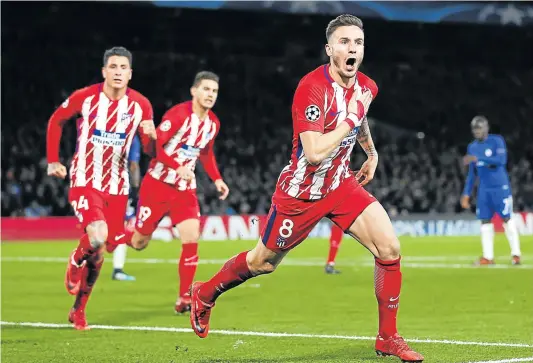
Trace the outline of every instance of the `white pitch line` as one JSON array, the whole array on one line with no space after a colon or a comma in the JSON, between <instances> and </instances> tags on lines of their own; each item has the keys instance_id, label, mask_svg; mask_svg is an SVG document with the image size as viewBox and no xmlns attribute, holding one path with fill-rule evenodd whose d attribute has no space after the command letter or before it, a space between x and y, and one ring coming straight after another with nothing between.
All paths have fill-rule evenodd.
<instances>
[{"instance_id":1,"label":"white pitch line","mask_svg":"<svg viewBox=\"0 0 533 363\"><path fill-rule=\"evenodd\" d=\"M533 269L533 264L524 264L519 266L515 266L508 264L498 264L480 267L469 264L418 262L409 262L409 257L402 258L402 266L407 268L434 269L477 269L481 268L494 269ZM6 256L1 258L1 262L41 262L64 263L67 261L67 257L50 257L28 256L20 256L18 257ZM287 258L282 261L282 266L324 266L324 261L314 258ZM128 258L128 264L136 263L143 264L177 264L179 260L175 259L141 258ZM374 261L369 262L369 259L356 259L351 262L347 261L339 261L336 265L342 267L374 267ZM200 259L198 263L208 265L223 265L228 259Z\"/></svg>"},{"instance_id":2,"label":"white pitch line","mask_svg":"<svg viewBox=\"0 0 533 363\"><path fill-rule=\"evenodd\" d=\"M210 330L211 334L246 336L275 337L313 338L320 339L360 340L371 341L375 341L376 336L351 336L339 335L317 334L286 333L266 332L242 331L226 330ZM518 343L486 342L474 342L450 340L416 339L404 339L408 342L420 343L439 344L461 345L482 346L514 347L521 348L531 348L533 345ZM137 326L121 326L99 325L90 325L90 329L113 330L144 331L175 332L176 333L192 333L192 329L186 328L159 327ZM29 327L40 328L72 328L72 324L41 323L43 322L9 322L1 321L0 325Z\"/></svg>"},{"instance_id":3,"label":"white pitch line","mask_svg":"<svg viewBox=\"0 0 533 363\"><path fill-rule=\"evenodd\" d=\"M467 362L470 363L507 363L524 362L528 362L533 361L533 357L528 357L524 358L515 358L499 360L483 361L471 362Z\"/></svg>"}]
</instances>

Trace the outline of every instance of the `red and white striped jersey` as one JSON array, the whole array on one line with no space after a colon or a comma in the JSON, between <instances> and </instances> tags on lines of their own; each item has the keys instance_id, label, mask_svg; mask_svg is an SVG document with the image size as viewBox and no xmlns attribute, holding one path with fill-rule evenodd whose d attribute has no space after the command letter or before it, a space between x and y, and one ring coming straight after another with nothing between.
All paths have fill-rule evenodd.
<instances>
[{"instance_id":1,"label":"red and white striped jersey","mask_svg":"<svg viewBox=\"0 0 533 363\"><path fill-rule=\"evenodd\" d=\"M76 91L57 109L49 120L47 136L47 151L48 163L59 162L59 145L64 122L76 115L81 115L77 122L77 135L76 150L71 162L70 173L70 187L89 187L113 195L128 195L130 187L129 183L128 156L131 144L141 121L153 119L153 113L151 104L145 97L135 90L128 88L125 95L118 100L110 100L103 91L103 84L97 84ZM145 152L154 154L156 145L144 133L140 132L140 136Z\"/></svg>"},{"instance_id":2,"label":"red and white striped jersey","mask_svg":"<svg viewBox=\"0 0 533 363\"><path fill-rule=\"evenodd\" d=\"M357 134L360 124L354 128L331 154L318 165L313 165L309 163L305 155L299 134L306 131L316 131L324 134L332 131L346 118L348 102L356 90L361 91L370 90L375 99L378 89L374 81L361 72L357 72L355 85L348 89L341 86L334 81L329 74L329 65L322 65L302 78L295 92L292 108L293 128L293 143L291 159L289 163L282 171L278 180L277 187L291 196L302 200L315 200L323 198L330 192L336 189L349 174L349 168L350 156L356 141Z\"/></svg>"},{"instance_id":3,"label":"red and white striped jersey","mask_svg":"<svg viewBox=\"0 0 533 363\"><path fill-rule=\"evenodd\" d=\"M197 160L200 159L207 173L212 180L222 179L216 163L213 147L215 139L219 131L220 123L215 114L209 109L206 119L202 120L193 112L191 100L174 106L163 115L163 120L157 129L157 155L150 163L148 174L158 180L172 185L179 191L193 190L197 187L195 178L188 180L181 179L177 173L178 167L185 166L194 172Z\"/></svg>"}]
</instances>

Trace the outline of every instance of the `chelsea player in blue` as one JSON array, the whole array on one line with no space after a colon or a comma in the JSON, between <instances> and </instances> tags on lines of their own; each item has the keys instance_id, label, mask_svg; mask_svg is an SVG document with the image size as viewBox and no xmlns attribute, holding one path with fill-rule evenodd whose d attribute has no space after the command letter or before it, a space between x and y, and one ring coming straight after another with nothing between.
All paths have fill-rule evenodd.
<instances>
[{"instance_id":1,"label":"chelsea player in blue","mask_svg":"<svg viewBox=\"0 0 533 363\"><path fill-rule=\"evenodd\" d=\"M475 181L479 179L476 216L481 222L482 257L475 264L480 265L487 265L494 264L494 227L490 220L496 212L503 220L505 232L511 248L512 262L515 266L520 264L520 243L518 230L512 218L513 204L509 178L506 168L507 160L507 151L505 142L502 136L494 134L489 134L489 127L488 120L483 116L475 116L471 122L471 128L475 140L468 145L467 154L463 160L465 165L469 166L466 182L461 199L461 206L466 209L470 209L470 197Z\"/></svg>"},{"instance_id":2,"label":"chelsea player in blue","mask_svg":"<svg viewBox=\"0 0 533 363\"><path fill-rule=\"evenodd\" d=\"M140 184L141 175L139 163L141 155L141 144L138 136L135 136L132 142L128 157L130 177L130 197L125 218L125 223L131 224L135 225L136 200ZM128 248L126 244L122 244L117 246L113 253L113 268L112 279L122 281L134 281L135 277L124 272L124 267L126 258L127 248Z\"/></svg>"}]
</instances>

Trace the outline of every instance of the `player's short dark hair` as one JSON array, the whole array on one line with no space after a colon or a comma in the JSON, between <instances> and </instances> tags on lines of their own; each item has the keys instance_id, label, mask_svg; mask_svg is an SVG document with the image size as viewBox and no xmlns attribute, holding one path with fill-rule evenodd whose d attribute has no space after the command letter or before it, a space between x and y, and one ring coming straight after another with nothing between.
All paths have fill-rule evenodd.
<instances>
[{"instance_id":1,"label":"player's short dark hair","mask_svg":"<svg viewBox=\"0 0 533 363\"><path fill-rule=\"evenodd\" d=\"M196 74L193 83L193 87L197 87L203 80L211 80L216 82L219 83L219 79L220 79L218 75L212 72L208 71L201 71Z\"/></svg>"},{"instance_id":2,"label":"player's short dark hair","mask_svg":"<svg viewBox=\"0 0 533 363\"><path fill-rule=\"evenodd\" d=\"M103 58L103 66L105 67L107 64L110 57L115 56L122 56L127 58L131 68L132 66L132 54L129 50L124 47L117 46L112 48L105 51Z\"/></svg>"},{"instance_id":3,"label":"player's short dark hair","mask_svg":"<svg viewBox=\"0 0 533 363\"><path fill-rule=\"evenodd\" d=\"M361 19L353 15L347 14L343 14L330 21L326 29L326 38L328 42L330 38L333 33L334 33L337 28L344 26L356 26L363 30L363 23Z\"/></svg>"}]
</instances>

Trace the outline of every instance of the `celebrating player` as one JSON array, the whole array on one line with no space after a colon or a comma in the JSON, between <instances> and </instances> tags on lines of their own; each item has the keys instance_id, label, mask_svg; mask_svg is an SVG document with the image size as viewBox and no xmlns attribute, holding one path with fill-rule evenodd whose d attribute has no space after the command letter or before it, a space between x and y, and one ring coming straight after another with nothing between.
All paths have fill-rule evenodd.
<instances>
[{"instance_id":1,"label":"celebrating player","mask_svg":"<svg viewBox=\"0 0 533 363\"><path fill-rule=\"evenodd\" d=\"M157 156L151 161L149 169L141 184L137 209L136 226L135 231L126 231L124 239L120 242L126 243L139 250L145 248L163 215L169 214L173 225L177 226L182 244L182 250L178 270L180 285L175 311L181 313L190 310L191 299L188 290L194 278L198 262L198 242L200 235L200 211L196 193L196 182L194 172L197 160L199 159L208 175L213 180L222 200L228 196L229 188L223 180L217 166L213 148L215 139L220 129L220 122L212 110L218 97L219 78L215 73L203 71L196 75L191 89L192 101L177 104L167 111L157 129Z\"/></svg>"},{"instance_id":2,"label":"celebrating player","mask_svg":"<svg viewBox=\"0 0 533 363\"><path fill-rule=\"evenodd\" d=\"M139 163L141 155L141 147L139 138L136 135L132 142L128 158L131 183L130 193L125 218L125 223L130 225L129 228L133 228L135 223L135 213L137 202L137 198L141 176ZM128 248L126 244L115 245L108 243L105 245L110 253L113 248L113 266L112 279L120 281L134 281L135 277L126 273L124 267Z\"/></svg>"},{"instance_id":3,"label":"celebrating player","mask_svg":"<svg viewBox=\"0 0 533 363\"><path fill-rule=\"evenodd\" d=\"M506 144L502 136L489 133L489 127L488 120L483 116L475 116L471 122L472 132L475 140L468 145L467 154L463 159L465 165L469 167L467 178L460 202L464 209L470 209L470 197L477 176L479 180L476 214L481 223L482 257L474 264L479 265L489 265L494 264L494 227L491 221L494 214L498 214L504 221L505 233L511 248L512 264L519 265L521 256L519 235L517 227L512 218L513 202L509 178L506 170L507 158Z\"/></svg>"},{"instance_id":4,"label":"celebrating player","mask_svg":"<svg viewBox=\"0 0 533 363\"><path fill-rule=\"evenodd\" d=\"M102 74L105 82L74 91L53 114L48 122L47 143L48 175L65 178L67 174L66 167L59 162L59 147L64 123L77 114L83 116L77 125L78 134L75 153L71 163L69 200L85 232L81 238L78 247L70 254L65 279L65 284L68 292L76 297L74 305L69 314L69 320L78 331L88 329L85 313L86 305L103 263L103 247L107 240L116 238L117 233L122 232L124 227L124 216L128 199L129 181L127 159L131 143L140 125L144 130L139 135L145 152L153 154L155 150L154 140L156 135L151 104L142 94L128 87L132 74L132 54L124 47L114 47L104 52Z\"/></svg>"},{"instance_id":5,"label":"celebrating player","mask_svg":"<svg viewBox=\"0 0 533 363\"><path fill-rule=\"evenodd\" d=\"M328 274L338 274L341 272L335 268L335 259L344 234L343 230L335 224L333 224L331 229L331 233L329 241L329 251L327 263L325 267L325 272Z\"/></svg>"},{"instance_id":6,"label":"celebrating player","mask_svg":"<svg viewBox=\"0 0 533 363\"><path fill-rule=\"evenodd\" d=\"M396 321L402 277L400 270L400 245L388 215L379 202L362 187L374 178L378 157L372 140L366 115L370 104L378 90L375 82L358 70L364 55L364 36L361 20L351 15L341 15L329 23L326 32L327 43L325 48L330 60L329 64L321 66L302 78L295 92L292 109L294 133L291 161L281 172L265 227L255 248L234 256L207 283L197 282L191 286L192 303L190 316L192 328L199 337L204 338L208 335L210 314L217 298L223 293L258 275L272 272L290 250L302 242L317 223L325 216L355 238L375 256L375 293L378 301L379 329L375 346L379 355L394 355L408 362L421 362L423 357L411 349L397 332ZM349 171L350 154L357 140L369 157L356 175Z\"/></svg>"}]
</instances>

